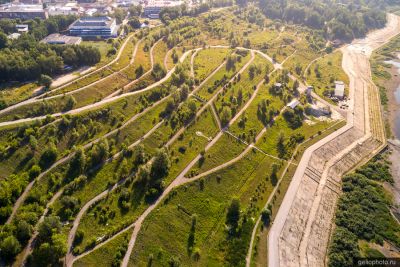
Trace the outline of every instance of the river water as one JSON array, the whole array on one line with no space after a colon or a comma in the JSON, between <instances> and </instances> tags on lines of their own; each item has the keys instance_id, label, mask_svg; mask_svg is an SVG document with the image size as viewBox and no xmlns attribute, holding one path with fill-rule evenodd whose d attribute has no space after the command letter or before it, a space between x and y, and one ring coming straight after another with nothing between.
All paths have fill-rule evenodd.
<instances>
[{"instance_id":1,"label":"river water","mask_svg":"<svg viewBox=\"0 0 400 267\"><path fill-rule=\"evenodd\" d=\"M400 84L399 84L394 92L394 95L396 103L398 104L395 112L393 125L394 127L393 129L395 137L400 140ZM394 61L395 60L391 60L389 61L385 61L385 63L391 64L396 67L399 74L400 74L400 62ZM389 94L389 98L391 97Z\"/></svg>"}]
</instances>

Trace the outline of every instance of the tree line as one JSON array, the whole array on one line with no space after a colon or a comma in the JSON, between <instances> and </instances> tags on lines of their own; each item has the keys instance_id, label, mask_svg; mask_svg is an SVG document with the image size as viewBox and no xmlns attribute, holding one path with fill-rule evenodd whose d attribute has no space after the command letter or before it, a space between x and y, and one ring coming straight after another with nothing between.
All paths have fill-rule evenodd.
<instances>
[{"instance_id":1,"label":"tree line","mask_svg":"<svg viewBox=\"0 0 400 267\"><path fill-rule=\"evenodd\" d=\"M358 4L359 1L349 1L345 4L329 0L322 1L314 0L259 0L258 4L260 8L267 17L280 20L291 23L304 25L314 29L318 29L323 30L326 37L331 40L336 39L347 41L356 38L362 37L371 29L383 27L386 22L386 18L385 11L376 7L385 3L385 1L369 1L370 7ZM247 4L247 0L237 0L237 3L242 6Z\"/></svg>"},{"instance_id":2,"label":"tree line","mask_svg":"<svg viewBox=\"0 0 400 267\"><path fill-rule=\"evenodd\" d=\"M62 73L65 65L76 67L95 64L99 62L101 58L100 52L97 48L81 45L52 45L38 42L48 34L65 31L75 18L74 16L55 16L45 20L36 19L25 21L6 19L0 21L0 81L6 82L11 81L18 81L37 80L43 75L53 76ZM29 33L24 33L16 40L8 40L6 35L15 31L15 24L20 23L28 24L29 28Z\"/></svg>"}]
</instances>

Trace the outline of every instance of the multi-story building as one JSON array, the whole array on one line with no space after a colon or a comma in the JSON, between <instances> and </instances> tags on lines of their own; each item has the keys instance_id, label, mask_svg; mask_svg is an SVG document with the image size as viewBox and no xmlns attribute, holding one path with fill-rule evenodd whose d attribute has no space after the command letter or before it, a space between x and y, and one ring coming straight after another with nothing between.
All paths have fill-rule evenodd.
<instances>
[{"instance_id":1,"label":"multi-story building","mask_svg":"<svg viewBox=\"0 0 400 267\"><path fill-rule=\"evenodd\" d=\"M173 1L155 0L150 0L144 7L144 15L147 17L154 19L158 19L160 11L164 8L173 7L177 6L182 5L183 2L181 1Z\"/></svg>"},{"instance_id":2,"label":"multi-story building","mask_svg":"<svg viewBox=\"0 0 400 267\"><path fill-rule=\"evenodd\" d=\"M62 15L79 15L83 13L84 11L84 9L83 8L78 6L77 3L68 3L64 5L63 4L49 5L48 8L48 12L49 16Z\"/></svg>"},{"instance_id":3,"label":"multi-story building","mask_svg":"<svg viewBox=\"0 0 400 267\"><path fill-rule=\"evenodd\" d=\"M42 5L29 5L12 3L8 3L0 6L0 19L3 18L16 19L18 18L24 20L36 18L40 18L44 19L48 18L48 13L44 10Z\"/></svg>"},{"instance_id":4,"label":"multi-story building","mask_svg":"<svg viewBox=\"0 0 400 267\"><path fill-rule=\"evenodd\" d=\"M117 33L118 27L116 24L116 20L112 18L105 16L99 17L84 17L77 20L69 26L69 34L73 36L79 36L83 38L94 38L98 37L103 38L110 38L117 37Z\"/></svg>"}]
</instances>

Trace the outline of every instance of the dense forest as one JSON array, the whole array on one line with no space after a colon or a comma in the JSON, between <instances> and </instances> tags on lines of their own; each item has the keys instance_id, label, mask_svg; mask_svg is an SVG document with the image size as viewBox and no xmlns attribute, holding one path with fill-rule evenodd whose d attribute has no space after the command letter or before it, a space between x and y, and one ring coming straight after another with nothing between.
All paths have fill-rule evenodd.
<instances>
[{"instance_id":1,"label":"dense forest","mask_svg":"<svg viewBox=\"0 0 400 267\"><path fill-rule=\"evenodd\" d=\"M52 76L61 73L65 64L75 67L94 64L100 61L101 57L99 49L80 45L76 46L66 45L60 46L41 43L39 41L49 34L65 31L70 24L77 18L73 16L54 16L46 20L36 19L25 21L6 19L0 20L0 81L8 82L9 81L18 81L37 80L42 74ZM29 25L29 33L23 34L16 40L9 40L6 35L15 32L15 24L22 23Z\"/></svg>"},{"instance_id":2,"label":"dense forest","mask_svg":"<svg viewBox=\"0 0 400 267\"><path fill-rule=\"evenodd\" d=\"M368 30L376 28L383 27L386 22L386 16L383 9L376 8L379 5L384 5L384 1L370 1L367 6L359 1L342 1L324 0L325 1L316 0L259 0L259 6L267 17L274 19L279 19L290 23L306 25L311 28L324 30L325 34L328 39L338 39L346 41L356 38L364 36ZM375 8L368 8L368 6L375 7Z\"/></svg>"},{"instance_id":3,"label":"dense forest","mask_svg":"<svg viewBox=\"0 0 400 267\"><path fill-rule=\"evenodd\" d=\"M355 172L344 177L342 186L343 194L339 200L338 209L336 213L336 226L329 252L329 267L341 267L354 266L353 264L356 259L362 257L369 257L384 256L378 251L372 248L368 248L362 251L359 244L360 240L381 245L386 241L396 246L400 246L399 230L398 223L392 215L390 209L392 202L382 185L383 182L393 183L393 181L387 161L382 155L378 155L368 164L360 168Z\"/></svg>"}]
</instances>

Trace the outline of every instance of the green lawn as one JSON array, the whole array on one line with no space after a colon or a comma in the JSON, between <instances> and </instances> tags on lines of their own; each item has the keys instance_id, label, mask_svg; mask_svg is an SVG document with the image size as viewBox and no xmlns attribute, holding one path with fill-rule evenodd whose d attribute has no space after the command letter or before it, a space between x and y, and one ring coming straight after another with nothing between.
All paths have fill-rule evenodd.
<instances>
[{"instance_id":1,"label":"green lawn","mask_svg":"<svg viewBox=\"0 0 400 267\"><path fill-rule=\"evenodd\" d=\"M117 237L110 241L106 244L100 247L89 254L74 262L74 267L108 267L115 263L117 258L121 259L121 256L118 257L117 254L123 256L122 252L124 251L128 244L129 239L133 230L133 227Z\"/></svg>"},{"instance_id":2,"label":"green lawn","mask_svg":"<svg viewBox=\"0 0 400 267\"><path fill-rule=\"evenodd\" d=\"M325 97L324 92L328 92L334 90L335 86L334 81L343 81L345 84L345 92L348 96L349 86L349 79L347 75L342 68L342 54L340 51L336 51L336 52L326 55L316 61L310 66L309 71L305 74L307 83L313 87L315 92L319 95L329 101L329 98Z\"/></svg>"},{"instance_id":3,"label":"green lawn","mask_svg":"<svg viewBox=\"0 0 400 267\"><path fill-rule=\"evenodd\" d=\"M203 80L225 60L227 56L231 53L231 49L217 48L212 48L208 49L204 49L199 51L195 57L194 61L194 65L195 77L201 81Z\"/></svg>"}]
</instances>

